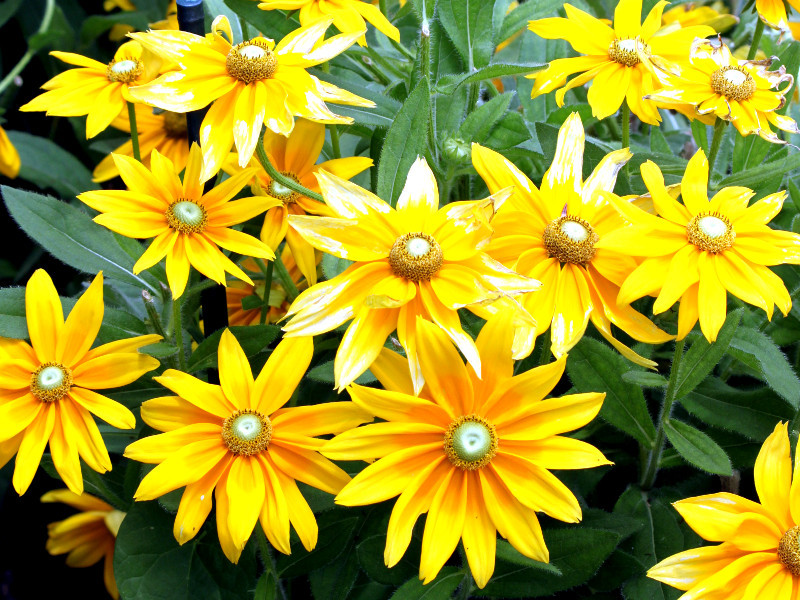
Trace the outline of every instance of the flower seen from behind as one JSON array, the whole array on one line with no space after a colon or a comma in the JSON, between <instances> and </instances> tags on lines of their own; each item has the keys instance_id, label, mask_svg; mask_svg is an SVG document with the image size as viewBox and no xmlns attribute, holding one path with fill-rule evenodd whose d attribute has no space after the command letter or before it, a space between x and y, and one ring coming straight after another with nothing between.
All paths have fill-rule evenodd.
<instances>
[{"instance_id":1,"label":"flower seen from behind","mask_svg":"<svg viewBox=\"0 0 800 600\"><path fill-rule=\"evenodd\" d=\"M523 296L520 301L536 322L531 326L518 325L515 338L515 359L527 356L533 348L535 337L550 329L552 351L557 357L569 351L582 337L590 320L604 337L627 358L641 365L654 367L655 363L642 357L613 337L612 323L637 340L653 344L666 342L672 338L627 304L617 304L618 288L638 264L627 252L595 248L597 241L625 225L615 210L600 194L613 191L618 172L632 156L626 147L606 155L587 180L583 181L582 170L585 135L579 115L573 112L561 127L552 164L544 176L539 189L514 165L498 153L473 143L472 163L492 193L514 185L514 194L500 209L492 222L495 232L486 250L491 257L519 273L543 282L540 292Z\"/></svg>"},{"instance_id":2,"label":"flower seen from behind","mask_svg":"<svg viewBox=\"0 0 800 600\"><path fill-rule=\"evenodd\" d=\"M212 33L205 37L181 31L157 31L130 34L148 49L180 64L181 70L165 74L149 84L137 87L132 93L139 101L167 110L181 113L210 107L201 125L200 142L204 155L202 181L206 181L219 170L234 143L239 156L239 167L247 166L261 137L262 125L286 137L293 131L295 115L322 123L351 123L352 119L334 114L326 105L326 101L362 106L373 107L374 103L323 81L308 73L307 69L330 60L351 46L363 32L340 34L324 40L325 33L332 22L330 18L295 30L276 44L272 39L258 37L233 45L230 25L226 17L217 17L212 27Z\"/></svg>"},{"instance_id":3,"label":"flower seen from behind","mask_svg":"<svg viewBox=\"0 0 800 600\"><path fill-rule=\"evenodd\" d=\"M113 60L107 64L77 54L55 51L49 53L67 64L79 67L64 72L51 79L41 87L47 91L20 107L20 112L45 111L48 116L74 117L87 115L86 136L92 138L104 130L125 110L128 102L135 102L130 92L130 87L150 82L157 74L162 63L156 56L144 50L137 41L123 43L116 52Z\"/></svg>"},{"instance_id":4,"label":"flower seen from behind","mask_svg":"<svg viewBox=\"0 0 800 600\"><path fill-rule=\"evenodd\" d=\"M417 343L425 386L417 397L401 356L384 349L372 369L386 390L351 385L348 390L354 403L385 422L363 426L338 435L322 447L324 455L337 460L377 460L360 472L337 496L335 502L349 506L368 505L399 496L390 517L384 557L388 567L395 566L407 550L417 518L427 511L419 574L425 584L434 579L461 539L476 583L482 589L493 575L497 531L522 554L533 559L548 563L549 555L536 514L540 511L558 520L574 523L581 520L582 511L573 493L551 473L549 469L581 469L610 464L597 448L579 440L559 435L586 425L600 410L605 394L589 393L544 399L562 376L567 357L514 377L511 353L512 319L503 317L489 320L476 340L484 370L481 379L466 365L441 329L419 317L417 321Z\"/></svg>"},{"instance_id":5,"label":"flower seen from behind","mask_svg":"<svg viewBox=\"0 0 800 600\"><path fill-rule=\"evenodd\" d=\"M104 315L102 273L98 274L84 294L79 298L65 322L60 298L48 274L39 268L31 277L26 286L25 303L30 345L24 341L0 338L0 465L4 465L17 454L12 482L17 493L22 495L30 485L48 443L54 466L68 488L76 494L84 492L80 458L93 470L103 473L113 468L94 416L119 429L132 429L135 425L135 418L128 408L94 391L126 385L159 366L159 360L136 351L161 339L159 335L145 335L112 342L90 349L99 331Z\"/></svg>"},{"instance_id":6,"label":"flower seen from behind","mask_svg":"<svg viewBox=\"0 0 800 600\"><path fill-rule=\"evenodd\" d=\"M627 303L646 295L657 295L653 308L655 315L663 312L680 300L677 339L683 339L699 320L702 332L710 342L714 342L726 318L728 292L748 303L763 309L771 320L775 304L785 316L791 308L791 298L781 278L767 267L785 263L800 264L800 235L770 228L768 224L781 210L787 192L771 194L748 206L755 192L745 187L724 187L709 200L707 193L709 164L700 148L689 162L681 183L682 205L667 192L661 170L650 160L640 167L658 217L616 197L607 196L631 227L619 229L597 243L598 247L645 258L621 285L618 302Z\"/></svg>"},{"instance_id":7,"label":"flower seen from behind","mask_svg":"<svg viewBox=\"0 0 800 600\"><path fill-rule=\"evenodd\" d=\"M182 372L168 369L157 381L176 394L143 402L142 420L163 433L138 440L126 448L125 456L134 460L158 465L143 478L135 494L135 500L150 500L185 486L174 524L174 536L181 545L195 537L212 508L212 491L216 504L216 522L220 544L228 559L236 563L258 521L271 544L282 553L290 554L290 522L307 551L315 548L318 532L315 517L297 486L297 480L335 495L349 480L349 475L317 452L324 442L314 436L341 432L371 419L352 403L339 402L284 408L304 374L312 358L313 344L310 338L284 339L274 350L259 374L254 380L249 363L236 338L226 329L222 334L218 354L221 385L211 385Z\"/></svg>"},{"instance_id":8,"label":"flower seen from behind","mask_svg":"<svg viewBox=\"0 0 800 600\"><path fill-rule=\"evenodd\" d=\"M787 423L779 423L763 444L755 463L755 485L760 503L726 492L684 499L673 504L689 526L705 540L721 544L687 550L671 556L648 570L649 577L686 592L680 600L745 599L794 600L797 596L800 566L800 470L796 457L793 469Z\"/></svg>"},{"instance_id":9,"label":"flower seen from behind","mask_svg":"<svg viewBox=\"0 0 800 600\"><path fill-rule=\"evenodd\" d=\"M662 14L667 2L663 0L656 4L642 23L641 18L642 0L620 0L615 8L613 27L567 3L563 4L568 18L548 18L529 22L529 29L544 39L566 39L581 56L553 60L545 70L526 77L535 79L532 98L559 88L555 97L559 106L563 105L565 92L592 81L588 94L588 100L594 116L601 119L614 115L625 101L634 114L645 123L657 125L661 120L655 103L641 99L659 87L652 63L655 58L678 63L685 62L692 40L696 37L705 37L714 33L713 29L705 25L676 28L672 26L662 27ZM568 77L576 73L580 74L567 82Z\"/></svg>"},{"instance_id":10,"label":"flower seen from behind","mask_svg":"<svg viewBox=\"0 0 800 600\"><path fill-rule=\"evenodd\" d=\"M180 171L168 158L153 149L150 170L134 159L123 155L113 155L116 167L128 189L91 191L78 195L80 200L101 213L94 218L96 222L124 236L143 239L155 238L133 267L134 274L154 265L166 256L166 272L174 299L182 295L189 277L190 265L212 280L225 285L225 271L250 284L252 280L218 248L222 248L247 256L273 260L275 254L260 241L230 227L247 220L276 205L278 201L263 197L252 197L231 201L253 175L255 170L244 170L205 193L201 176L202 158L199 146L193 143L182 182L179 176Z\"/></svg>"},{"instance_id":11,"label":"flower seen from behind","mask_svg":"<svg viewBox=\"0 0 800 600\"><path fill-rule=\"evenodd\" d=\"M77 494L67 489L49 491L40 498L43 503L61 502L82 511L59 522L48 524L48 538L45 549L52 555L67 554L66 564L71 567L87 567L96 564L100 559L104 559L104 581L106 589L115 600L119 599L119 594L114 576L113 561L116 536L125 514L103 501L87 493Z\"/></svg>"},{"instance_id":12,"label":"flower seen from behind","mask_svg":"<svg viewBox=\"0 0 800 600\"><path fill-rule=\"evenodd\" d=\"M283 327L288 336L317 335L331 330L353 318L337 351L334 366L336 387L341 390L363 373L378 355L388 335L397 330L399 340L405 349L416 390L422 386L416 347L416 318L421 315L435 323L446 332L479 373L480 358L472 338L462 329L457 308L538 289L539 282L516 274L488 256L483 250L493 233L489 221L511 190L505 190L483 200L451 203L440 209L437 183L424 158L418 158L409 171L405 186L394 208L365 189L323 171L317 173L321 192L335 217L289 215L289 224L308 242L322 251L354 262L343 273L302 293L289 308L290 321Z\"/></svg>"}]
</instances>

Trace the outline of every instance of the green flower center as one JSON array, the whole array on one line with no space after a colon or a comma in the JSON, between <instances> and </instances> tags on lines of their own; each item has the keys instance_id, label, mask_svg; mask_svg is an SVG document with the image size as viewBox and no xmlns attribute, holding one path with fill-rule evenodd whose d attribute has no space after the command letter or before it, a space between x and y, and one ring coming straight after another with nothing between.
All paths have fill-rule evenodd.
<instances>
[{"instance_id":1,"label":"green flower center","mask_svg":"<svg viewBox=\"0 0 800 600\"><path fill-rule=\"evenodd\" d=\"M207 223L207 211L203 206L194 201L181 199L174 202L169 206L165 213L167 224L173 229L183 234L198 233L204 230Z\"/></svg>"},{"instance_id":2,"label":"green flower center","mask_svg":"<svg viewBox=\"0 0 800 600\"><path fill-rule=\"evenodd\" d=\"M427 281L439 272L444 261L444 256L442 248L434 238L426 233L406 233L395 240L389 253L389 265L396 276L415 281Z\"/></svg>"},{"instance_id":3,"label":"green flower center","mask_svg":"<svg viewBox=\"0 0 800 600\"><path fill-rule=\"evenodd\" d=\"M727 99L735 101L745 101L750 99L754 94L756 90L756 83L750 74L742 66L733 66L720 68L711 75L711 88L717 93L726 97Z\"/></svg>"},{"instance_id":4,"label":"green flower center","mask_svg":"<svg viewBox=\"0 0 800 600\"><path fill-rule=\"evenodd\" d=\"M253 410L245 409L234 413L223 422L222 431L222 437L225 444L234 455L250 456L260 453L268 448L272 433L272 425L269 418Z\"/></svg>"},{"instance_id":5,"label":"green flower center","mask_svg":"<svg viewBox=\"0 0 800 600\"><path fill-rule=\"evenodd\" d=\"M498 440L494 425L485 419L476 415L470 415L457 418L449 426L444 439L444 447L445 453L452 464L462 469L469 470L474 470L485 467L496 454L498 447Z\"/></svg>"},{"instance_id":6,"label":"green flower center","mask_svg":"<svg viewBox=\"0 0 800 600\"><path fill-rule=\"evenodd\" d=\"M272 78L277 68L278 62L276 57L263 38L255 38L233 46L226 57L226 68L230 76L248 84L253 82Z\"/></svg>"},{"instance_id":7,"label":"green flower center","mask_svg":"<svg viewBox=\"0 0 800 600\"><path fill-rule=\"evenodd\" d=\"M687 226L687 238L689 242L701 249L715 254L728 249L733 245L736 235L729 220L724 216L718 213L700 213L693 218Z\"/></svg>"},{"instance_id":8,"label":"green flower center","mask_svg":"<svg viewBox=\"0 0 800 600\"><path fill-rule=\"evenodd\" d=\"M48 362L43 364L31 374L30 389L32 395L41 401L47 403L55 401L60 399L67 395L72 385L73 381L71 370L58 363L52 362Z\"/></svg>"},{"instance_id":9,"label":"green flower center","mask_svg":"<svg viewBox=\"0 0 800 600\"><path fill-rule=\"evenodd\" d=\"M138 60L129 58L110 62L107 67L106 72L107 79L111 82L117 82L129 84L133 82L143 74L144 70L144 64Z\"/></svg>"},{"instance_id":10,"label":"green flower center","mask_svg":"<svg viewBox=\"0 0 800 600\"><path fill-rule=\"evenodd\" d=\"M800 527L794 526L783 534L779 541L778 550L778 556L780 560L794 576L800 576Z\"/></svg>"},{"instance_id":11,"label":"green flower center","mask_svg":"<svg viewBox=\"0 0 800 600\"><path fill-rule=\"evenodd\" d=\"M594 245L599 239L591 226L587 221L567 214L553 221L546 226L543 236L543 243L550 257L558 259L562 263L569 263L585 265L593 259L596 252Z\"/></svg>"}]
</instances>

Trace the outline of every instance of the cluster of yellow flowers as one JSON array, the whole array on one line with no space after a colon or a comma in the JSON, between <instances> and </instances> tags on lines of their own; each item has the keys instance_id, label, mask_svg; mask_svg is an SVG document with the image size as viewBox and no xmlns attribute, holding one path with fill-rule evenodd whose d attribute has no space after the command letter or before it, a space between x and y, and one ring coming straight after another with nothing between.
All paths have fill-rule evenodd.
<instances>
[{"instance_id":1,"label":"cluster of yellow flowers","mask_svg":"<svg viewBox=\"0 0 800 600\"><path fill-rule=\"evenodd\" d=\"M472 165L488 187L487 199L446 202L425 158L418 158L395 206L348 180L373 165L363 156L317 162L325 139L325 124L346 124L326 103L372 106L372 102L310 75L308 68L327 62L356 43L365 44L365 19L393 40L400 34L371 3L338 2L349 9L323 13L313 0L264 0L260 8L300 9L301 27L278 42L259 36L236 43L228 21L216 18L207 37L170 29L131 34L108 65L66 52L52 55L79 68L68 70L44 84L45 92L20 109L87 118L87 138L113 125L132 132L132 140L101 162L94 173L98 182L121 176L126 190L87 191L77 198L99 213L93 220L120 235L152 240L134 267L135 274L164 261L174 302L185 292L192 266L211 280L226 285L226 273L255 287L257 294L269 300L269 313L241 306L254 287L228 289L231 320L235 325L286 319L283 337L255 378L243 349L229 329L222 333L218 352L220 385L210 384L175 368L153 378L172 393L141 405L141 420L162 433L131 443L126 458L157 465L143 478L134 498L147 501L184 487L173 533L180 544L196 537L215 501L217 531L224 554L236 563L258 521L272 546L289 554L290 526L307 550L317 543L317 523L296 482L336 494L336 503L366 505L397 497L388 527L385 564L393 566L408 548L416 519L426 513L419 573L424 582L432 581L461 541L477 586L485 587L494 571L497 532L530 559L549 560L536 512L578 523L582 510L573 493L550 472L611 464L594 445L563 435L590 423L602 406L604 393L546 397L562 377L568 353L581 339L589 323L631 362L656 369L656 364L615 338L612 324L640 343L659 344L685 338L699 321L702 334L713 343L727 316L727 293L763 310L771 318L775 306L785 315L792 306L784 282L769 267L800 263L800 234L774 230L768 224L780 211L786 192L771 194L748 206L754 192L731 186L708 196L709 161L701 148L690 159L679 187L667 187L658 164L641 164L646 198L617 197L615 181L633 155L627 147L608 153L584 181L585 132L577 112L561 125L552 164L537 186L506 157L474 142ZM159 366L158 360L137 351L161 338L155 334L113 342L91 349L103 318L103 279L99 273L64 321L61 300L45 271L36 271L26 286L26 312L30 342L0 338L0 465L16 456L13 485L21 495L29 486L48 443L55 467L70 491L51 494L92 514L114 534L123 515L83 492L80 458L94 471L112 468L94 417L130 430L135 416L123 406L94 391L126 385ZM730 121L742 135L757 134L769 142L786 143L769 127L800 134L793 119L777 112L793 79L783 69L768 71L768 63L736 59L708 25L683 24L679 14L665 20L661 0L641 23L641 0L619 0L612 26L566 3L566 17L531 21L530 30L547 39L566 39L581 56L554 60L534 77L533 96L556 90L561 105L567 91L590 82L588 102L599 119L628 107L644 123L659 125L659 108L671 108L709 123ZM725 493L680 501L676 507L694 529L720 546L676 554L650 570L650 576L690 592L688 598L727 598L731 589L747 588L744 597L797 598L795 576L800 574L797 467L792 481L787 428L780 424L758 455L756 483L762 505ZM312 361L315 337L348 323L333 363L336 390L347 390L351 400L294 407L290 399ZM259 262L280 260L300 293L258 288L246 271L257 272ZM654 315L679 304L677 332L672 336L630 303L647 295L655 297ZM536 339L550 328L546 365L515 375L514 361L530 356ZM317 283L317 265L323 252L351 262L339 276ZM465 331L457 311L463 307L487 320L476 340ZM208 108L195 145L188 146L185 113ZM371 463L352 479L331 460L361 460ZM259 240L233 227L264 215ZM353 382L369 368L384 389L360 386ZM67 522L52 525L54 553L73 550L69 543L55 541ZM248 258L239 265L220 249ZM324 39L332 23L341 33ZM249 184L252 195L233 200Z\"/></svg>"}]
</instances>

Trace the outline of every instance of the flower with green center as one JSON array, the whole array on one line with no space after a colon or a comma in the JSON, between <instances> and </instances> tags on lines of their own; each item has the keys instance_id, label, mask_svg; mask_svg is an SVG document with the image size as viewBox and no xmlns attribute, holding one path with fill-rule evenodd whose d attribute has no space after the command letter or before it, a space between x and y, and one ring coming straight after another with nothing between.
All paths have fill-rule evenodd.
<instances>
[{"instance_id":1,"label":"flower with green center","mask_svg":"<svg viewBox=\"0 0 800 600\"><path fill-rule=\"evenodd\" d=\"M345 431L371 419L363 410L348 402L331 402L313 406L285 407L311 361L314 346L310 338L285 339L278 344L255 380L244 352L235 337L226 329L221 336L218 354L220 385L212 385L173 369L154 379L177 395L144 401L141 410L142 420L163 433L138 440L125 449L126 458L158 465L144 477L135 494L135 500L150 500L185 486L174 524L174 536L181 545L195 537L212 509L212 496L216 501L216 519L219 541L227 558L235 564L258 521L270 542L279 552L290 554L290 523L305 548L310 551L316 545L318 530L314 516L295 482L299 481L335 495L350 479L346 473L317 452L325 442L317 436Z\"/></svg>"},{"instance_id":2,"label":"flower with green center","mask_svg":"<svg viewBox=\"0 0 800 600\"><path fill-rule=\"evenodd\" d=\"M605 394L589 393L544 399L563 375L567 357L515 376L511 351L514 317L506 312L486 322L476 341L483 367L482 378L463 361L442 330L422 318L417 319L417 346L425 385L417 396L403 357L385 348L370 368L385 390L352 385L347 388L354 404L385 422L370 424L341 433L323 446L323 455L336 460L366 460L372 462L337 494L336 503L350 506L374 504L399 496L390 517L384 559L389 568L397 564L407 550L417 518L427 511L419 573L425 584L434 579L461 539L473 577L481 589L487 584L494 570L497 531L523 555L546 563L550 559L535 512L573 523L581 520L581 509L573 493L552 474L549 469L582 469L610 464L598 449L585 442L559 435L586 425L600 410Z\"/></svg>"}]
</instances>

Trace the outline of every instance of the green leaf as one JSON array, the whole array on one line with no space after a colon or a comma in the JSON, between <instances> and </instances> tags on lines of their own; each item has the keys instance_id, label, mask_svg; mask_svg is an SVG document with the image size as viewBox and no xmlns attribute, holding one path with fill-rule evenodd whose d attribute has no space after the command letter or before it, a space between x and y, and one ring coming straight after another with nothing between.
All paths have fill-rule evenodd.
<instances>
[{"instance_id":1,"label":"green leaf","mask_svg":"<svg viewBox=\"0 0 800 600\"><path fill-rule=\"evenodd\" d=\"M699 336L682 358L680 362L676 380L675 399L679 399L686 395L699 385L718 363L727 350L730 343L739 325L743 310L738 309L729 314L714 343L709 343L704 336Z\"/></svg>"},{"instance_id":2,"label":"green leaf","mask_svg":"<svg viewBox=\"0 0 800 600\"><path fill-rule=\"evenodd\" d=\"M355 552L352 538L340 559L312 572L309 577L314 600L347 600L360 572L358 559Z\"/></svg>"},{"instance_id":3,"label":"green leaf","mask_svg":"<svg viewBox=\"0 0 800 600\"><path fill-rule=\"evenodd\" d=\"M492 131L497 122L504 116L514 96L514 93L504 93L493 98L470 113L463 122L458 131L457 136L467 142L472 142L483 143Z\"/></svg>"},{"instance_id":4,"label":"green leaf","mask_svg":"<svg viewBox=\"0 0 800 600\"><path fill-rule=\"evenodd\" d=\"M537 19L551 15L554 11L554 4L552 0L527 0L525 3L520 5L505 16L496 39L497 43L507 40L514 34L526 28L528 21Z\"/></svg>"},{"instance_id":5,"label":"green leaf","mask_svg":"<svg viewBox=\"0 0 800 600\"><path fill-rule=\"evenodd\" d=\"M597 340L585 337L571 350L567 363L567 374L578 392L606 392L606 397L599 416L649 448L655 443L656 432L640 387L624 381L621 376L630 369L630 363L617 353Z\"/></svg>"},{"instance_id":6,"label":"green leaf","mask_svg":"<svg viewBox=\"0 0 800 600\"><path fill-rule=\"evenodd\" d=\"M335 381L334 374L334 361L331 360L320 364L316 366L307 373L307 377L315 381L331 384L333 386ZM354 382L360 385L364 385L376 382L377 380L373 374L369 371L364 371Z\"/></svg>"},{"instance_id":7,"label":"green leaf","mask_svg":"<svg viewBox=\"0 0 800 600\"><path fill-rule=\"evenodd\" d=\"M297 18L291 18L281 11L277 10L261 10L253 0L224 0L225 5L265 35L278 41L301 26ZM251 31L251 35L256 34Z\"/></svg>"},{"instance_id":8,"label":"green leaf","mask_svg":"<svg viewBox=\"0 0 800 600\"><path fill-rule=\"evenodd\" d=\"M51 140L19 131L7 131L9 139L19 152L21 163L19 177L35 185L41 189L51 189L64 198L70 199L83 192L98 189L98 185L92 181L91 172L72 154Z\"/></svg>"},{"instance_id":9,"label":"green leaf","mask_svg":"<svg viewBox=\"0 0 800 600\"><path fill-rule=\"evenodd\" d=\"M728 353L760 374L760 378L795 409L800 408L800 382L786 356L768 336L762 332L749 327L741 326L737 330L733 337Z\"/></svg>"},{"instance_id":10,"label":"green leaf","mask_svg":"<svg viewBox=\"0 0 800 600\"><path fill-rule=\"evenodd\" d=\"M494 0L438 0L437 14L449 38L453 43L458 51L468 71L488 65L493 53L493 29L490 25L493 21Z\"/></svg>"},{"instance_id":11,"label":"green leaf","mask_svg":"<svg viewBox=\"0 0 800 600\"><path fill-rule=\"evenodd\" d=\"M443 567L434 580L426 585L423 584L419 578L415 576L399 587L391 597L391 600L449 600L454 592L465 579L464 573L460 570L453 567Z\"/></svg>"},{"instance_id":12,"label":"green leaf","mask_svg":"<svg viewBox=\"0 0 800 600\"><path fill-rule=\"evenodd\" d=\"M794 153L785 158L766 163L762 163L755 167L738 172L735 172L721 181L717 187L740 186L755 189L780 182L785 174L796 169L800 168L800 153Z\"/></svg>"},{"instance_id":13,"label":"green leaf","mask_svg":"<svg viewBox=\"0 0 800 600\"><path fill-rule=\"evenodd\" d=\"M228 328L240 344L246 356L250 358L262 351L274 340L279 336L280 328L274 325L252 325L250 326L233 326ZM187 371L192 372L217 367L217 352L223 330L217 330L200 343L190 357L187 366Z\"/></svg>"},{"instance_id":14,"label":"green leaf","mask_svg":"<svg viewBox=\"0 0 800 600\"><path fill-rule=\"evenodd\" d=\"M385 531L386 527L384 524L384 533L372 535L360 540L356 550L360 565L371 580L384 584L398 586L416 575L418 571L418 565L412 557L419 556L420 549L419 542L412 537L411 548L405 552L399 563L391 568L386 567L384 560L384 551L387 537Z\"/></svg>"},{"instance_id":15,"label":"green leaf","mask_svg":"<svg viewBox=\"0 0 800 600\"><path fill-rule=\"evenodd\" d=\"M321 261L321 268L326 280L330 280L344 272L354 262L349 260L340 258L330 254L324 254Z\"/></svg>"},{"instance_id":16,"label":"green leaf","mask_svg":"<svg viewBox=\"0 0 800 600\"><path fill-rule=\"evenodd\" d=\"M430 115L430 92L427 80L423 78L408 98L396 116L394 122L388 131L382 149L378 169L377 195L394 206L405 184L407 173L418 155L422 154L427 146L428 130Z\"/></svg>"},{"instance_id":17,"label":"green leaf","mask_svg":"<svg viewBox=\"0 0 800 600\"><path fill-rule=\"evenodd\" d=\"M0 27L2 27L17 11L22 4L22 0L5 0L1 6L0 4Z\"/></svg>"},{"instance_id":18,"label":"green leaf","mask_svg":"<svg viewBox=\"0 0 800 600\"><path fill-rule=\"evenodd\" d=\"M376 107L365 107L341 105L331 105L333 112L348 117L353 118L355 123L375 127L390 128L394 122L395 117L402 106L398 101L367 86L367 82L353 75L347 78L328 73L315 69L313 74L325 82L330 83L374 102ZM242 0L251 4L253 0Z\"/></svg>"},{"instance_id":19,"label":"green leaf","mask_svg":"<svg viewBox=\"0 0 800 600\"><path fill-rule=\"evenodd\" d=\"M72 206L53 198L18 189L2 186L0 191L10 214L21 228L33 239L59 260L79 270L93 275L102 270L106 278L120 281L141 289L146 289L156 297L161 297L161 287L159 281L152 273L146 272L135 275L131 272L136 259L123 248L120 237L92 221L87 214Z\"/></svg>"},{"instance_id":20,"label":"green leaf","mask_svg":"<svg viewBox=\"0 0 800 600\"><path fill-rule=\"evenodd\" d=\"M291 544L292 553L288 555L278 555L277 560L278 573L281 578L289 578L309 573L332 562L342 555L347 547L343 540L348 540L354 536L356 528L361 520L358 514L347 509L334 509L318 515L319 538L317 545L311 552L307 552L298 541Z\"/></svg>"},{"instance_id":21,"label":"green leaf","mask_svg":"<svg viewBox=\"0 0 800 600\"><path fill-rule=\"evenodd\" d=\"M94 15L90 16L81 24L80 37L81 43L86 44L96 39L116 25L119 24L127 25L138 31L146 31L152 19L142 12L129 11L107 15Z\"/></svg>"},{"instance_id":22,"label":"green leaf","mask_svg":"<svg viewBox=\"0 0 800 600\"><path fill-rule=\"evenodd\" d=\"M530 569L542 571L543 573L555 576L559 578L562 574L558 567L551 563L546 563L532 559L523 555L508 542L502 539L497 539L496 556L497 560L509 563Z\"/></svg>"},{"instance_id":23,"label":"green leaf","mask_svg":"<svg viewBox=\"0 0 800 600\"><path fill-rule=\"evenodd\" d=\"M712 439L704 433L689 425L674 419L664 421L664 428L667 438L680 455L690 463L704 471L715 474L729 476L733 473L730 460L724 450Z\"/></svg>"},{"instance_id":24,"label":"green leaf","mask_svg":"<svg viewBox=\"0 0 800 600\"><path fill-rule=\"evenodd\" d=\"M642 387L648 387L657 388L666 387L668 382L665 377L657 373L649 371L632 370L622 374L622 379L627 382Z\"/></svg>"},{"instance_id":25,"label":"green leaf","mask_svg":"<svg viewBox=\"0 0 800 600\"><path fill-rule=\"evenodd\" d=\"M276 600L279 598L278 583L273 573L271 572L266 572L258 579L254 596L254 600Z\"/></svg>"},{"instance_id":26,"label":"green leaf","mask_svg":"<svg viewBox=\"0 0 800 600\"><path fill-rule=\"evenodd\" d=\"M216 17L223 15L227 17L229 21L234 39L230 41L235 44L245 40L240 22L236 11L230 9L223 0L203 0L205 16L206 31L210 31L211 24Z\"/></svg>"},{"instance_id":27,"label":"green leaf","mask_svg":"<svg viewBox=\"0 0 800 600\"><path fill-rule=\"evenodd\" d=\"M529 74L540 70L544 68L547 64L535 63L528 64L493 64L469 73L446 75L437 81L434 91L439 93L446 94L451 93L463 85L474 83L504 76L512 76Z\"/></svg>"},{"instance_id":28,"label":"green leaf","mask_svg":"<svg viewBox=\"0 0 800 600\"><path fill-rule=\"evenodd\" d=\"M256 577L257 562L251 544L246 548L237 564L232 564L222 553L211 518L204 525L205 534L180 546L175 540L172 532L174 517L166 512L155 501L134 503L123 520L116 539L114 558L114 572L121 596L127 600L189 600L199 598L214 598L218 600L240 600L243 590L251 589Z\"/></svg>"}]
</instances>

